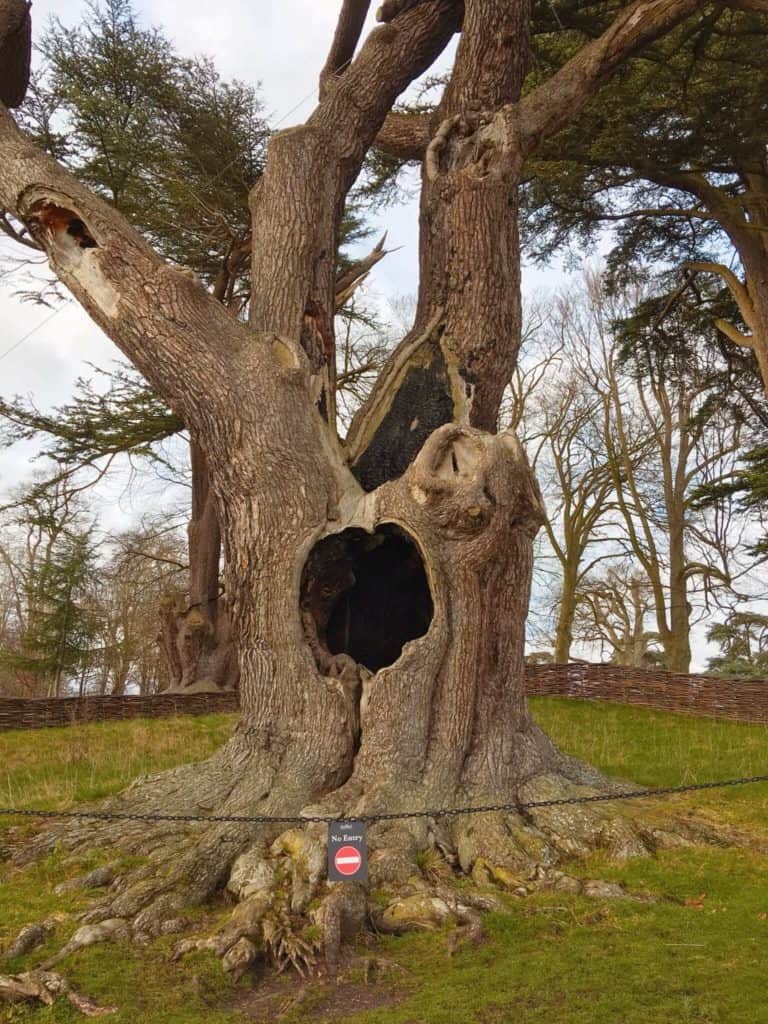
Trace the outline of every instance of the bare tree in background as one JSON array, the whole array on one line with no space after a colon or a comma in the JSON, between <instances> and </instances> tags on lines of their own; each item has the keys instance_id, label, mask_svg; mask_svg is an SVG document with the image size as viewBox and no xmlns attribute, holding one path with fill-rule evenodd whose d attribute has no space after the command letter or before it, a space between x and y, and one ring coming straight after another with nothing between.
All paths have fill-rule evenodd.
<instances>
[{"instance_id":1,"label":"bare tree in background","mask_svg":"<svg viewBox=\"0 0 768 1024\"><path fill-rule=\"evenodd\" d=\"M601 659L614 664L642 668L663 663L663 652L660 647L658 633L648 630L648 620L654 617L654 598L651 584L643 575L632 571L636 568L631 561L610 565L602 572L589 574L581 581L577 595L573 626L574 640L599 648Z\"/></svg>"},{"instance_id":2,"label":"bare tree in background","mask_svg":"<svg viewBox=\"0 0 768 1024\"><path fill-rule=\"evenodd\" d=\"M672 671L689 672L691 658L690 635L694 612L692 596L701 592L707 599L731 588L738 573L735 552L739 538L733 517L734 503L726 498L711 514L703 515L696 508L695 489L730 477L743 444L744 421L730 407L711 406L712 376L703 344L689 336L689 353L638 359L644 363L641 376L622 357L614 323L627 316L643 297L642 292L611 298L604 290L597 274L587 274L584 291L563 306L570 354L583 382L600 404L601 432L611 476L610 487L622 526L622 550L633 558L652 589L656 631L663 649L665 666Z\"/></svg>"}]
</instances>

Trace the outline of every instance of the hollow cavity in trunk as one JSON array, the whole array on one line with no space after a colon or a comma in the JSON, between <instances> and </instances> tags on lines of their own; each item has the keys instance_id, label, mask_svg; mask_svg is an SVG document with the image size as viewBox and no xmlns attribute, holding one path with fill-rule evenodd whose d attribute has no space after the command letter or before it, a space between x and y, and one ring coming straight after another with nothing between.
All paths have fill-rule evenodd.
<instances>
[{"instance_id":1,"label":"hollow cavity in trunk","mask_svg":"<svg viewBox=\"0 0 768 1024\"><path fill-rule=\"evenodd\" d=\"M433 616L433 602L422 557L416 544L406 532L394 524L384 524L371 534L362 529L352 528L318 542L310 554L302 578L301 597L305 626L316 635L310 638L331 655L347 655L370 671L375 672L397 661L406 643L426 634Z\"/></svg>"}]
</instances>

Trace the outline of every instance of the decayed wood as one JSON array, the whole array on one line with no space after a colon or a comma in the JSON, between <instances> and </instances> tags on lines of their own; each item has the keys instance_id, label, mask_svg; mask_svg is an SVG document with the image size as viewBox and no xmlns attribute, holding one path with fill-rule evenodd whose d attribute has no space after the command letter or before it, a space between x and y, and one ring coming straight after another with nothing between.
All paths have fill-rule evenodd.
<instances>
[{"instance_id":1,"label":"decayed wood","mask_svg":"<svg viewBox=\"0 0 768 1024\"><path fill-rule=\"evenodd\" d=\"M516 185L496 175L478 174L475 166L458 161L460 149L449 153L438 177L430 175L428 162L422 174L419 302L414 327L393 356L393 362L405 363L394 388L386 368L368 401L354 418L347 440L358 476L370 487L385 480L387 472L402 472L435 428L451 420L490 430L495 429L501 397L513 371L520 335L519 248ZM490 110L519 97L528 62L529 4L520 1L508 2L467 3L456 64L439 113L449 121L451 136L471 138L474 128L463 112ZM408 416L409 396L417 388L426 398L418 416ZM398 444L400 456L388 468L381 449ZM434 324L430 342L406 355L430 324Z\"/></svg>"}]
</instances>

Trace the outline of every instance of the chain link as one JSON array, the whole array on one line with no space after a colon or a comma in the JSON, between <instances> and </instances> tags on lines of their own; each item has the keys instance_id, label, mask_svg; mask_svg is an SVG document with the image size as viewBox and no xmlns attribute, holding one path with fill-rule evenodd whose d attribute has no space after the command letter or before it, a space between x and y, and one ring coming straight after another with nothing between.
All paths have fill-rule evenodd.
<instances>
[{"instance_id":1,"label":"chain link","mask_svg":"<svg viewBox=\"0 0 768 1024\"><path fill-rule=\"evenodd\" d=\"M233 824L332 824L352 820L372 824L380 822L428 818L434 819L510 811L516 812L549 808L658 797L768 782L768 775L756 776L662 788L648 788L604 794L526 802L513 802L464 807L430 809L408 812L396 812L345 817L329 816L267 816L222 815L210 816L88 811L58 811L0 807L0 816L15 816L45 819L79 819L101 821L117 821Z\"/></svg>"}]
</instances>

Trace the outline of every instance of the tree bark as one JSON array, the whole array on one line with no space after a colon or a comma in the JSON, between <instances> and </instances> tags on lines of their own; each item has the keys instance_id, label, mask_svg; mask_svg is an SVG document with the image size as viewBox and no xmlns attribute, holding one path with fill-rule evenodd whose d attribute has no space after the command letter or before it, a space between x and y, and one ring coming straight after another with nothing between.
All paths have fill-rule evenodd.
<instances>
[{"instance_id":1,"label":"tree bark","mask_svg":"<svg viewBox=\"0 0 768 1024\"><path fill-rule=\"evenodd\" d=\"M610 788L595 772L560 755L530 717L523 686L524 628L532 571L532 544L543 515L538 487L515 436L495 433L500 402L520 345L520 271L516 191L526 147L516 138L486 137L487 111L514 109L528 67L529 0L424 0L384 6L386 19L342 73L327 79L320 103L305 125L274 136L264 176L253 195L251 324L242 325L197 285L163 264L121 218L31 145L0 110L0 204L26 221L60 278L182 418L206 462L226 556L225 582L233 634L238 638L242 717L234 737L207 765L177 770L130 791L120 807L212 809L228 814L293 815L314 810L348 817L494 799L506 801ZM443 50L463 19L462 39L423 171L419 300L415 329L395 354L345 446L336 437L333 409L335 258L343 202L397 97ZM184 901L204 899L229 880L233 860L247 849L269 869L282 856L291 866L291 894L274 885L248 927L269 945L276 926L267 909L301 916L319 891L326 942L333 948L353 911L335 890L323 890L324 850L316 829L291 833L240 822L191 833L180 854L178 841L129 821L120 841L151 849L157 878L135 877L97 913L132 920L135 935L159 934ZM609 814L549 810L380 824L369 831L371 885L404 884L415 871L418 851L436 846L465 871L528 872L601 842L635 852L647 848ZM582 101L604 77L591 62L576 69ZM403 579L411 581L419 630L400 613ZM201 600L211 608L212 553L199 584ZM634 5L636 11L686 7L659 2ZM226 954L242 936L230 930L220 944ZM199 532L205 532L207 503L201 494ZM97 843L104 832L94 825L88 839Z\"/></svg>"},{"instance_id":2,"label":"tree bark","mask_svg":"<svg viewBox=\"0 0 768 1024\"><path fill-rule=\"evenodd\" d=\"M553 656L555 664L568 664L570 660L571 647L573 642L573 634L576 611L578 580L578 566L574 567L565 565L559 602Z\"/></svg>"},{"instance_id":3,"label":"tree bark","mask_svg":"<svg viewBox=\"0 0 768 1024\"><path fill-rule=\"evenodd\" d=\"M30 76L31 48L32 37L30 11L30 4L24 0L0 0L0 103L11 108L20 106L26 94Z\"/></svg>"},{"instance_id":4,"label":"tree bark","mask_svg":"<svg viewBox=\"0 0 768 1024\"><path fill-rule=\"evenodd\" d=\"M186 601L171 593L165 598L161 612L161 642L171 682L167 692L212 692L237 689L239 674L236 646L231 632L229 609L220 584L222 543L215 496L210 485L210 477L204 453L196 441L190 442L192 486L192 507L188 529L189 585Z\"/></svg>"}]
</instances>

